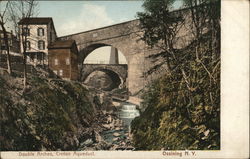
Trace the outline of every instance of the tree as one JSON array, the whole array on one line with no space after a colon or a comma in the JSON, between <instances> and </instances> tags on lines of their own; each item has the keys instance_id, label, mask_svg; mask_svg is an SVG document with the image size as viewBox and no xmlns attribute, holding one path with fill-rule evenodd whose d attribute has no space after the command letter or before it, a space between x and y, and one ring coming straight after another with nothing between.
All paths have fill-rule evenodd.
<instances>
[{"instance_id":1,"label":"tree","mask_svg":"<svg viewBox=\"0 0 250 159\"><path fill-rule=\"evenodd\" d=\"M3 9L3 12L0 12L0 25L3 32L4 38L3 36L4 43L6 47L7 55L7 70L10 75L12 74L11 63L10 55L10 51L9 42L8 33L6 29L6 26L5 26L8 21L8 13L7 13L9 6L9 1L5 2L6 1L0 1L0 5L1 7L0 9Z\"/></svg>"},{"instance_id":2,"label":"tree","mask_svg":"<svg viewBox=\"0 0 250 159\"><path fill-rule=\"evenodd\" d=\"M23 63L24 69L23 73L24 77L23 83L24 87L23 92L25 92L27 81L27 73L26 62L27 57L26 53L27 49L27 35L24 30L29 26L22 24L20 28L18 24L18 23L21 19L28 18L29 18L35 15L36 11L37 11L36 8L38 4L38 3L33 0L24 0L22 1L11 1L10 4L9 10L11 14L10 15L15 31L19 36L19 40L23 41L22 42L20 47L24 48L23 49L22 56L23 54Z\"/></svg>"},{"instance_id":3,"label":"tree","mask_svg":"<svg viewBox=\"0 0 250 159\"><path fill-rule=\"evenodd\" d=\"M174 41L176 41L176 35L178 31L179 26L183 23L183 19L182 17L178 15L172 14L169 11L173 9L173 5L175 1L176 0L161 0L157 1L153 0L146 0L143 5L145 12L141 12L137 13L137 15L140 21L141 27L141 29L145 31L144 32L143 36L141 39L147 43L150 47L155 47L161 49L162 51L157 54L150 56L150 58L157 58L161 56L165 57L166 58L169 71L171 72L171 65L169 64L171 60L172 59L170 58L175 56ZM154 66L151 70L150 69L147 73L151 73L157 69L162 64Z\"/></svg>"},{"instance_id":4,"label":"tree","mask_svg":"<svg viewBox=\"0 0 250 159\"><path fill-rule=\"evenodd\" d=\"M183 6L188 8L175 12L169 12L175 1L159 0L160 1L146 0L144 4L145 11L138 14L144 33L143 39L150 47L159 47L162 51L157 54L150 57L151 58L159 57L164 59L169 66L169 73L163 74L163 76L151 84L157 86L154 89L150 88L150 93L155 96L149 99L147 91L144 102L145 110L142 114L140 118L135 119L132 123L133 138L135 146L139 149L189 149L219 149L220 145L220 6L219 1L213 0L185 0ZM180 36L179 32L183 26L185 26L185 31L191 39L190 41L184 41L186 45L181 48L176 47L179 39L186 39ZM164 18L169 19L164 21Z\"/></svg>"},{"instance_id":5,"label":"tree","mask_svg":"<svg viewBox=\"0 0 250 159\"><path fill-rule=\"evenodd\" d=\"M211 36L210 44L209 44L212 49L211 54L213 60L219 57L217 56L221 54L217 54L215 49L216 47L220 47L220 40L216 40L221 38L220 37L220 1L218 0L183 0L183 5L188 8L190 8L191 14L191 19L192 23L191 24L194 29L192 30L193 36L194 34L195 39L200 39L203 34L209 29L209 33ZM200 59L198 50L200 49L199 40L197 40L196 57L198 61Z\"/></svg>"}]
</instances>

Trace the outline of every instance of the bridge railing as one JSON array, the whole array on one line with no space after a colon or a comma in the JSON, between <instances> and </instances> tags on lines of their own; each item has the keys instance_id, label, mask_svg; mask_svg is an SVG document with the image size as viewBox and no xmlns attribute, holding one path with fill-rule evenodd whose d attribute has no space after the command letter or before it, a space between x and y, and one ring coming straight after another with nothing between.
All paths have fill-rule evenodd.
<instances>
[{"instance_id":1,"label":"bridge railing","mask_svg":"<svg viewBox=\"0 0 250 159\"><path fill-rule=\"evenodd\" d=\"M107 60L88 60L84 61L84 64L109 64L109 61ZM127 62L125 61L119 61L119 64L127 64Z\"/></svg>"}]
</instances>

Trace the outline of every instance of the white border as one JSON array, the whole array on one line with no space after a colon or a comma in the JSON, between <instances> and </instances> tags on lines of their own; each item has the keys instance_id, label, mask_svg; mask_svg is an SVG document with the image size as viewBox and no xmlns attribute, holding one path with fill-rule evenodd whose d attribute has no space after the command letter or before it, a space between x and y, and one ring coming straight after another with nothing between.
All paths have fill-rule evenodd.
<instances>
[{"instance_id":1,"label":"white border","mask_svg":"<svg viewBox=\"0 0 250 159\"><path fill-rule=\"evenodd\" d=\"M95 151L87 153L83 156L74 156L74 152L71 151L69 156L58 156L56 152L52 152L53 157L46 156L20 156L18 152L1 152L2 159L16 159L21 158L26 159L45 158L43 159L54 158L73 158L129 158L249 158L249 27L249 0L222 0L222 33L221 31L222 38L221 59L222 57L221 88L221 150L217 151L195 151L196 155L194 156L185 156L185 151L177 151L178 153L182 153L182 157L175 155L168 156L164 155L162 151L139 151L134 152L128 151L125 152L121 151ZM192 154L190 150L188 154ZM95 156L90 155L91 153Z\"/></svg>"}]
</instances>

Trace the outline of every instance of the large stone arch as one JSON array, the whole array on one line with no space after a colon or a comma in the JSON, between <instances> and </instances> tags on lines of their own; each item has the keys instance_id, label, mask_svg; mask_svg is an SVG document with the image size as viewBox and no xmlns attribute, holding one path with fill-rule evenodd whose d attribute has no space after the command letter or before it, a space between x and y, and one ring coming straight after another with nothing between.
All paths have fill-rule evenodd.
<instances>
[{"instance_id":1,"label":"large stone arch","mask_svg":"<svg viewBox=\"0 0 250 159\"><path fill-rule=\"evenodd\" d=\"M127 53L123 53L123 52L127 52L127 51L123 49L121 50L119 46L118 44L118 46L116 45L104 43L94 43L92 44L91 44L83 48L79 51L79 64L83 64L84 61L88 55L89 55L95 50L102 47L108 46L117 48L124 56L126 60L127 64L128 62L128 58L129 58ZM122 51L123 50L125 51Z\"/></svg>"},{"instance_id":2,"label":"large stone arch","mask_svg":"<svg viewBox=\"0 0 250 159\"><path fill-rule=\"evenodd\" d=\"M109 44L99 43L93 43L95 44L91 44L87 46L79 51L79 63L82 64L83 64L84 61L87 56L92 52L97 49L102 47L109 46L110 46Z\"/></svg>"}]
</instances>

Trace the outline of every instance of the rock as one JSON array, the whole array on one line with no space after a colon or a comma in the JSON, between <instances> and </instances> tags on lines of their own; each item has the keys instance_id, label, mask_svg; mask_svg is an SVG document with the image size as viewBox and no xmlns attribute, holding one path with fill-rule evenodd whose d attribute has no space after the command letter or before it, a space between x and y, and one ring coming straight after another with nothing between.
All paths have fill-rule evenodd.
<instances>
[{"instance_id":1,"label":"rock","mask_svg":"<svg viewBox=\"0 0 250 159\"><path fill-rule=\"evenodd\" d=\"M73 138L75 142L76 145L79 146L79 141L76 135L74 135Z\"/></svg>"},{"instance_id":2,"label":"rock","mask_svg":"<svg viewBox=\"0 0 250 159\"><path fill-rule=\"evenodd\" d=\"M103 124L102 126L107 129L110 129L110 125L108 124Z\"/></svg>"},{"instance_id":3,"label":"rock","mask_svg":"<svg viewBox=\"0 0 250 159\"><path fill-rule=\"evenodd\" d=\"M94 146L95 150L106 150L110 149L111 146L112 145L104 141L98 143Z\"/></svg>"},{"instance_id":4,"label":"rock","mask_svg":"<svg viewBox=\"0 0 250 159\"><path fill-rule=\"evenodd\" d=\"M210 131L211 130L208 130L204 132L204 135L207 136L208 136L208 135Z\"/></svg>"},{"instance_id":5,"label":"rock","mask_svg":"<svg viewBox=\"0 0 250 159\"><path fill-rule=\"evenodd\" d=\"M88 147L83 150L85 151L95 151L97 149L90 147Z\"/></svg>"},{"instance_id":6,"label":"rock","mask_svg":"<svg viewBox=\"0 0 250 159\"><path fill-rule=\"evenodd\" d=\"M92 139L88 139L84 141L83 144L84 145L89 145L93 144L93 140Z\"/></svg>"},{"instance_id":7,"label":"rock","mask_svg":"<svg viewBox=\"0 0 250 159\"><path fill-rule=\"evenodd\" d=\"M120 139L116 137L115 139L114 137L112 141L118 141Z\"/></svg>"},{"instance_id":8,"label":"rock","mask_svg":"<svg viewBox=\"0 0 250 159\"><path fill-rule=\"evenodd\" d=\"M116 128L114 129L118 131L122 129L120 127L116 127Z\"/></svg>"},{"instance_id":9,"label":"rock","mask_svg":"<svg viewBox=\"0 0 250 159\"><path fill-rule=\"evenodd\" d=\"M102 112L105 116L107 112L106 110L102 110Z\"/></svg>"},{"instance_id":10,"label":"rock","mask_svg":"<svg viewBox=\"0 0 250 159\"><path fill-rule=\"evenodd\" d=\"M110 151L111 150L116 150L119 146L115 144L111 147Z\"/></svg>"},{"instance_id":11,"label":"rock","mask_svg":"<svg viewBox=\"0 0 250 159\"><path fill-rule=\"evenodd\" d=\"M114 122L110 123L110 128L114 128L114 123L112 123Z\"/></svg>"},{"instance_id":12,"label":"rock","mask_svg":"<svg viewBox=\"0 0 250 159\"><path fill-rule=\"evenodd\" d=\"M103 141L102 137L97 131L93 131L95 132L95 138L97 142L99 142Z\"/></svg>"},{"instance_id":13,"label":"rock","mask_svg":"<svg viewBox=\"0 0 250 159\"><path fill-rule=\"evenodd\" d=\"M109 116L108 114L107 123L111 123L112 122L112 118L110 114Z\"/></svg>"},{"instance_id":14,"label":"rock","mask_svg":"<svg viewBox=\"0 0 250 159\"><path fill-rule=\"evenodd\" d=\"M113 136L117 137L121 135L122 134L116 132L112 134L114 135Z\"/></svg>"}]
</instances>

